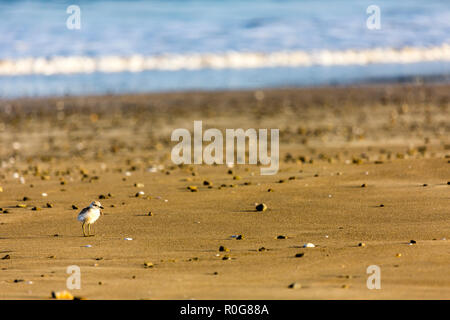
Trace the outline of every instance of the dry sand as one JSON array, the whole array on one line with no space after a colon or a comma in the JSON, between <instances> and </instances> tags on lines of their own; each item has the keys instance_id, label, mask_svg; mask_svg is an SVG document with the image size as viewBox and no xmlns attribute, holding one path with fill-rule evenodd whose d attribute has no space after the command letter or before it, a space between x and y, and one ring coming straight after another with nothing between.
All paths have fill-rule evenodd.
<instances>
[{"instance_id":1,"label":"dry sand","mask_svg":"<svg viewBox=\"0 0 450 320\"><path fill-rule=\"evenodd\" d=\"M450 86L429 85L340 88L296 89L235 92L183 93L49 99L24 99L0 102L0 188L0 259L0 299L49 299L52 291L66 289L67 267L75 264L81 268L81 290L71 290L76 296L95 299L450 299L450 220L449 216L450 184ZM275 176L260 176L259 166L237 165L229 175L227 166L189 165L177 167L170 160L172 130L183 127L192 130L194 120L202 120L205 128L280 128L280 171ZM105 214L94 225L96 236L84 238L72 204L82 208L101 196ZM381 290L369 290L366 284L370 264L381 267ZM269 206L265 212L255 212L255 202ZM307 242L316 244L316 248L301 248ZM299 289L287 288L293 282L301 284ZM187 186L198 186L198 192L189 192ZM220 245L229 248L231 252L219 252ZM144 268L144 262L153 262L153 268ZM145 196L135 197L137 191L145 191ZM203 185L204 180L211 181L212 188ZM243 235L245 239L237 240L232 235Z\"/></svg>"}]
</instances>

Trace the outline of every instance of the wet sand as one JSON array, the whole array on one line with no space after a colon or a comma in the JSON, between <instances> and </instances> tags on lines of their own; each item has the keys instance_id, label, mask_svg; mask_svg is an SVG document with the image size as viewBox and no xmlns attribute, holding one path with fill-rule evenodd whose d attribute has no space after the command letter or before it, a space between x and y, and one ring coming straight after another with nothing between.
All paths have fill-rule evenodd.
<instances>
[{"instance_id":1,"label":"wet sand","mask_svg":"<svg viewBox=\"0 0 450 320\"><path fill-rule=\"evenodd\" d=\"M71 290L74 295L88 299L450 299L450 220L449 215L450 167L450 85L424 85L386 86L368 87L267 90L262 91L166 93L139 95L6 100L0 102L0 270L0 299L50 299L52 291L66 290L67 266L78 265L81 269L81 290ZM274 176L262 176L257 165L236 165L231 169L224 165L174 165L170 159L171 148L177 143L170 141L170 133L177 128L186 128L192 132L194 120L202 120L204 128L280 128L280 171ZM95 237L83 237L80 223L76 219L78 212L94 200L102 201L105 213L94 225ZM366 285L369 265L378 265L381 271L381 290L369 290ZM263 212L255 211L255 203L264 203L269 208ZM302 248L305 243L315 243L315 248ZM187 186L197 186L198 192L188 191ZM287 288L292 283L300 284L302 288ZM146 269L145 262L151 262L154 266ZM230 251L218 251L221 245ZM213 187L202 184L207 179Z\"/></svg>"}]
</instances>

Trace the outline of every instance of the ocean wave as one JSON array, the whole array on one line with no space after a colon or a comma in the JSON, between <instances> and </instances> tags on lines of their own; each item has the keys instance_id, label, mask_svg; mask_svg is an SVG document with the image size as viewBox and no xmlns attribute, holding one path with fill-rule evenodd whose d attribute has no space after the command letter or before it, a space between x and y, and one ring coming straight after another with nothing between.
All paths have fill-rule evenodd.
<instances>
[{"instance_id":1,"label":"ocean wave","mask_svg":"<svg viewBox=\"0 0 450 320\"><path fill-rule=\"evenodd\" d=\"M425 48L417 47L406 47L398 49L390 48L381 48L358 50L353 49L336 51L325 50L312 52L300 51L282 51L269 53L247 52L229 52L218 54L169 54L154 56L133 55L128 57L112 56L89 57L85 56L61 56L49 58L39 57L0 60L0 76L34 75L77 74L100 72L105 73L155 71L198 70L203 69L243 69L281 67L333 66L346 65L393 64L402 64L439 61L450 61L450 44L443 44L439 46Z\"/></svg>"}]
</instances>

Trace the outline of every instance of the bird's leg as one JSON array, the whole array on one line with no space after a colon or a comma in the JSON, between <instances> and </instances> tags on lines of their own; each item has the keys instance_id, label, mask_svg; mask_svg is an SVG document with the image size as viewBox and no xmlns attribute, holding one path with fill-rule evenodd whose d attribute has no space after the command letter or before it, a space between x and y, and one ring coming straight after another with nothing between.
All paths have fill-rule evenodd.
<instances>
[{"instance_id":1,"label":"bird's leg","mask_svg":"<svg viewBox=\"0 0 450 320\"><path fill-rule=\"evenodd\" d=\"M85 222L83 222L82 227L83 232L83 236L86 237L85 230Z\"/></svg>"},{"instance_id":2,"label":"bird's leg","mask_svg":"<svg viewBox=\"0 0 450 320\"><path fill-rule=\"evenodd\" d=\"M93 237L94 235L95 234L91 234L91 225L89 222L88 227L89 233L89 237Z\"/></svg>"}]
</instances>

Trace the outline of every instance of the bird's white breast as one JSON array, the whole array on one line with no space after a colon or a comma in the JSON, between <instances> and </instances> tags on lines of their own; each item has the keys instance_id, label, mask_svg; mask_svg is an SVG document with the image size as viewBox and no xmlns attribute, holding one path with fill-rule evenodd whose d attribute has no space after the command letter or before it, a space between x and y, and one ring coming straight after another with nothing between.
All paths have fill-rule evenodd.
<instances>
[{"instance_id":1,"label":"bird's white breast","mask_svg":"<svg viewBox=\"0 0 450 320\"><path fill-rule=\"evenodd\" d=\"M78 216L78 220L82 222L84 222L90 224L94 223L100 216L100 209L96 208L89 208L89 209L84 211L84 209Z\"/></svg>"}]
</instances>

